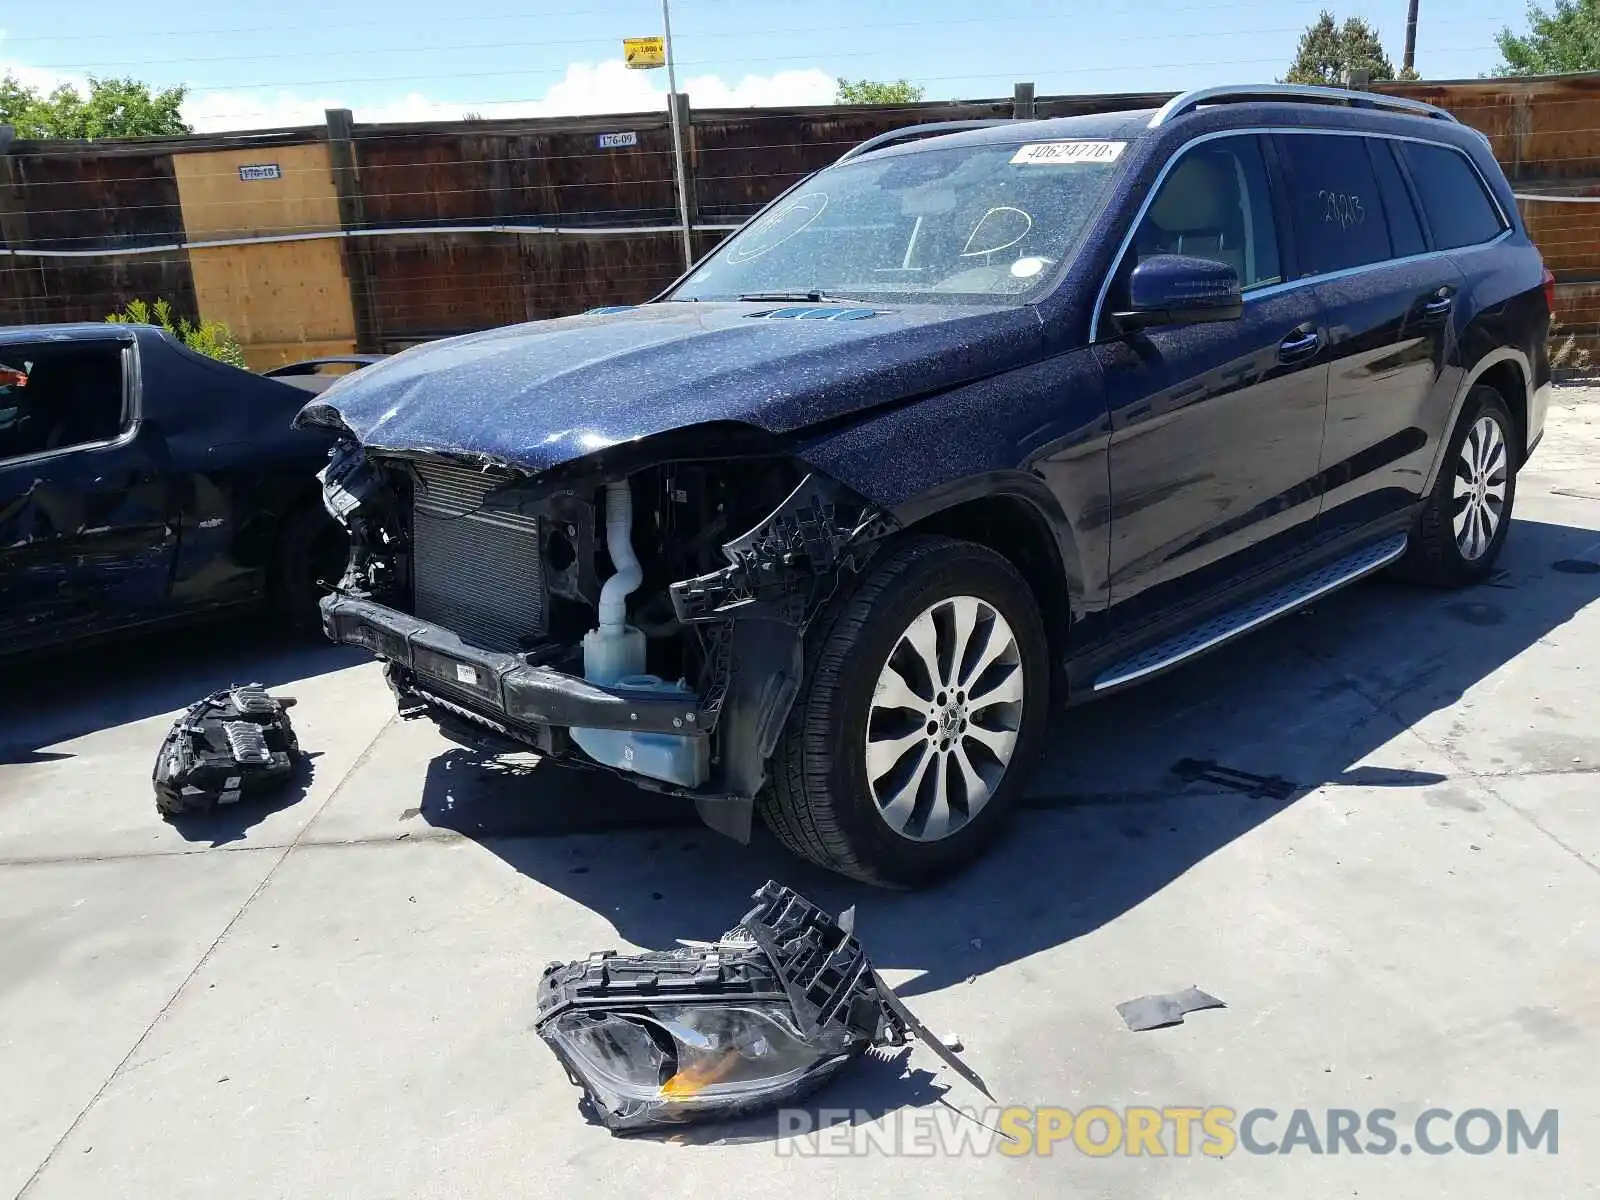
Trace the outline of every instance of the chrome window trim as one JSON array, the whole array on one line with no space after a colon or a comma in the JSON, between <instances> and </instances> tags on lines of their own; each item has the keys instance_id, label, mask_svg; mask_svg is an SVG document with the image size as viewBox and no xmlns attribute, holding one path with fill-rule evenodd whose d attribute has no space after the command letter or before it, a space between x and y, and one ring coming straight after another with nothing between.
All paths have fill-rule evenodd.
<instances>
[{"instance_id":1,"label":"chrome window trim","mask_svg":"<svg viewBox=\"0 0 1600 1200\"><path fill-rule=\"evenodd\" d=\"M1327 282L1349 277L1381 267L1407 264L1445 257L1449 255L1493 246L1509 237L1513 231L1508 229L1489 242L1478 243L1445 251L1429 251L1418 254L1386 259L1356 267L1337 270L1248 291L1245 297L1253 299L1289 291L1304 285Z\"/></svg>"},{"instance_id":2,"label":"chrome window trim","mask_svg":"<svg viewBox=\"0 0 1600 1200\"><path fill-rule=\"evenodd\" d=\"M138 383L138 358L135 344L123 342L121 346L122 378L122 409L123 427L115 438L74 444L9 458L0 458L0 470L51 461L78 453L97 453L126 446L136 438L142 423L142 408ZM116 339L89 338L85 339L70 339L68 343L76 346L118 344ZM32 345L59 347L62 341L49 340L0 344L22 348Z\"/></svg>"},{"instance_id":3,"label":"chrome window trim","mask_svg":"<svg viewBox=\"0 0 1600 1200\"><path fill-rule=\"evenodd\" d=\"M1104 306L1117 271L1149 209L1172 168L1195 146L1231 137L1292 134L1373 138L1421 144L1453 151L1466 160L1491 201L1503 227L1502 232L1492 240L1446 251L1431 250L1418 255L1386 259L1356 267L1304 276L1291 281L1244 290L1243 297L1247 302L1302 286L1345 277L1380 266L1411 262L1497 244L1515 232L1515 226L1476 162L1459 147L1427 137L1368 131L1306 127L1242 127L1201 134L1183 143L1168 159L1147 191L1100 285L1092 312L1088 344L1098 344Z\"/></svg>"}]
</instances>

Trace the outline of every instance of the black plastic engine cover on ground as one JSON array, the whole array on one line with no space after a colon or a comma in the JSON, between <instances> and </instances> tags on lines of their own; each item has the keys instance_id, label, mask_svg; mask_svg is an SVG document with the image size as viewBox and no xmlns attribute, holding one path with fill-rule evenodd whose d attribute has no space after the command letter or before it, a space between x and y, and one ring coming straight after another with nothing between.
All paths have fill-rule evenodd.
<instances>
[{"instance_id":1,"label":"black plastic engine cover on ground","mask_svg":"<svg viewBox=\"0 0 1600 1200\"><path fill-rule=\"evenodd\" d=\"M218 690L190 707L170 730L158 751L152 777L158 811L168 815L203 812L280 790L291 778L300 756L299 745L286 710L294 699L278 700L268 695L259 683Z\"/></svg>"}]
</instances>

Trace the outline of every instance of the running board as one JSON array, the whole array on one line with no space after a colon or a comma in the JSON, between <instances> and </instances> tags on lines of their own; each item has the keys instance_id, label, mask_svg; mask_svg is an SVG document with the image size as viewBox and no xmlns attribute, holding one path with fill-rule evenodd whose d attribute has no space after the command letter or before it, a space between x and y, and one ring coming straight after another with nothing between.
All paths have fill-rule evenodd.
<instances>
[{"instance_id":1,"label":"running board","mask_svg":"<svg viewBox=\"0 0 1600 1200\"><path fill-rule=\"evenodd\" d=\"M1400 533L1356 551L1258 597L1241 609L1230 610L1165 640L1108 669L1094 681L1093 690L1097 692L1120 686L1169 668L1268 623L1385 566L1401 557L1407 549L1408 535Z\"/></svg>"}]
</instances>

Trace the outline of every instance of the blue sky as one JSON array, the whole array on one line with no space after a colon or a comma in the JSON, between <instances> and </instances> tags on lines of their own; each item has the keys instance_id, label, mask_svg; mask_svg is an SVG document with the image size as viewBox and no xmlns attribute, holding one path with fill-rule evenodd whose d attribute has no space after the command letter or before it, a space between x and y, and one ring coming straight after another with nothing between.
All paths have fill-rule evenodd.
<instances>
[{"instance_id":1,"label":"blue sky","mask_svg":"<svg viewBox=\"0 0 1600 1200\"><path fill-rule=\"evenodd\" d=\"M462 0L442 5L433 0L277 0L270 5L224 0L198 6L141 6L132 22L125 0L15 0L0 7L0 65L33 84L93 74L132 74L157 84L187 83L193 91L187 114L202 128L217 129L319 121L326 106L350 106L362 120L640 110L665 91L665 73L622 70L620 38L660 32L659 0ZM1300 30L1324 7L1373 21L1397 65L1403 41L1406 0L1019 0L981 6L949 0L819 0L797 7L742 0L674 0L672 12L680 82L697 105L811 103L830 101L833 77L909 78L926 86L928 99L1004 96L1015 80L1033 80L1040 94L1165 89L1277 77L1287 66ZM1514 0L1422 0L1417 66L1427 78L1474 77L1497 62L1493 36L1505 24L1523 25L1523 4Z\"/></svg>"}]
</instances>

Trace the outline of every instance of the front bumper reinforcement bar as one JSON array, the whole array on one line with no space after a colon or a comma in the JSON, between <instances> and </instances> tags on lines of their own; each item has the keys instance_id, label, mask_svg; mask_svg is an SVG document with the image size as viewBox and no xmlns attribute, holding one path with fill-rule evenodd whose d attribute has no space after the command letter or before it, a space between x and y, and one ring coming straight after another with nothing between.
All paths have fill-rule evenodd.
<instances>
[{"instance_id":1,"label":"front bumper reinforcement bar","mask_svg":"<svg viewBox=\"0 0 1600 1200\"><path fill-rule=\"evenodd\" d=\"M320 601L324 631L334 642L362 647L413 672L422 687L444 691L455 702L509 724L532 727L616 729L687 736L704 735L706 719L698 700L601 686L546 666L530 665L517 656L469 645L450 631L391 608L349 595L332 594Z\"/></svg>"}]
</instances>

